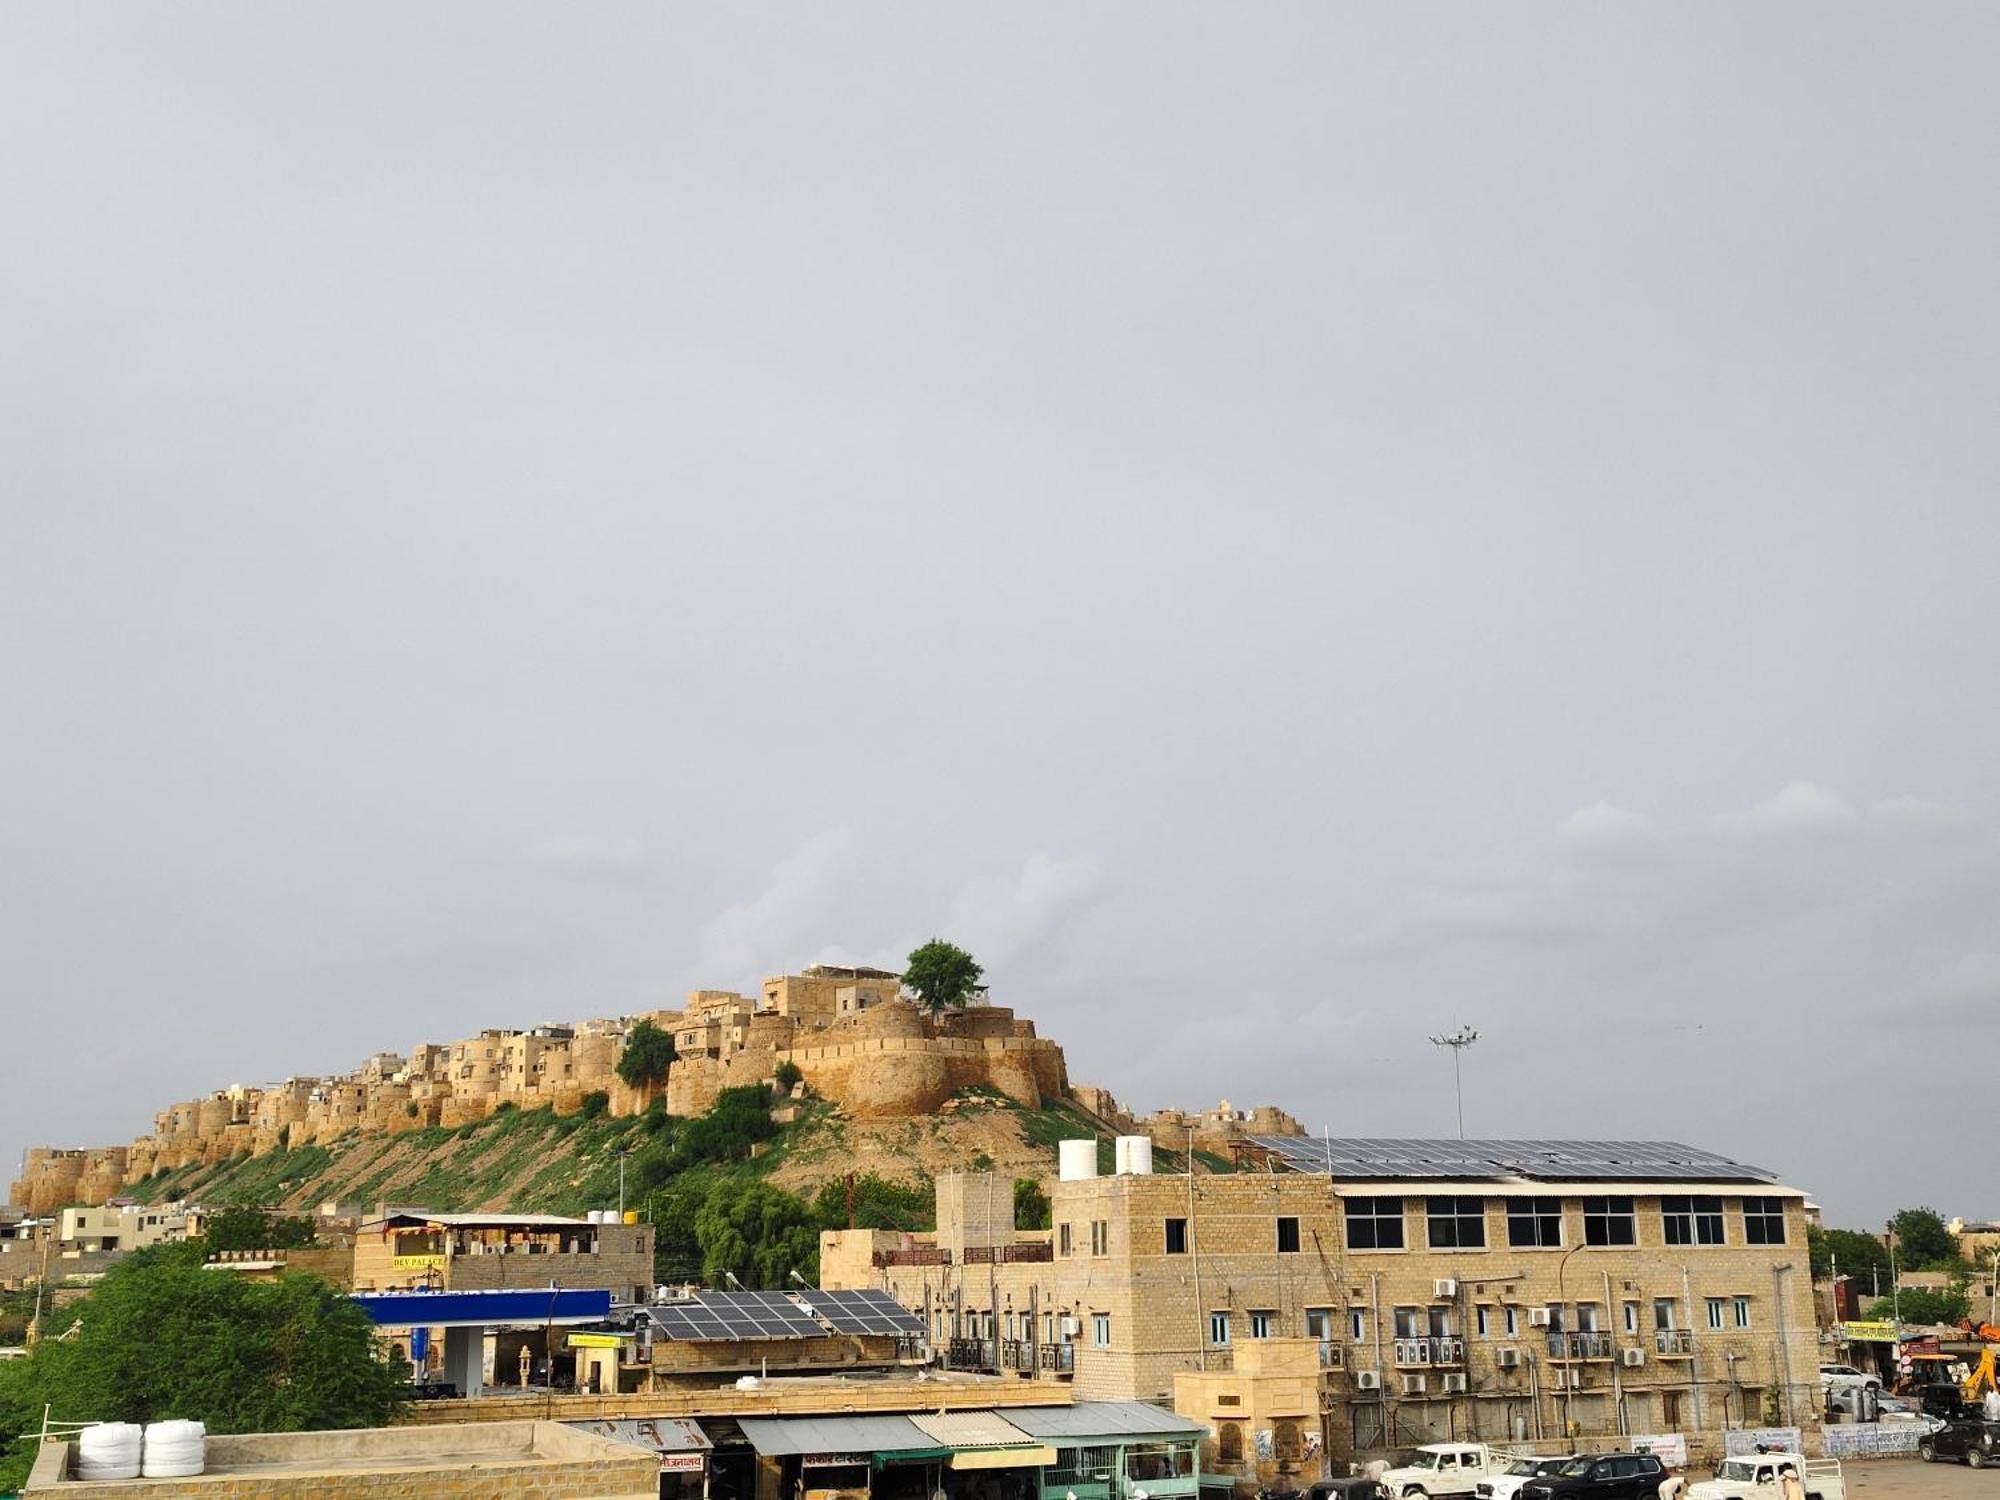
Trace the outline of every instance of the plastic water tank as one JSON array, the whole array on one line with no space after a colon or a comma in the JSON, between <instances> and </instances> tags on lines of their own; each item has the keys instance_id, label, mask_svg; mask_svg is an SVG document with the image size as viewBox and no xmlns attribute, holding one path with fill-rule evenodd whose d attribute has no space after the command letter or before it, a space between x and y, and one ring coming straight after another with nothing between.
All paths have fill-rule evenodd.
<instances>
[{"instance_id":1,"label":"plastic water tank","mask_svg":"<svg viewBox=\"0 0 2000 1500\"><path fill-rule=\"evenodd\" d=\"M201 1474L205 1467L205 1427L198 1421L170 1421L148 1424L144 1434L142 1475L147 1478L187 1477Z\"/></svg>"},{"instance_id":2,"label":"plastic water tank","mask_svg":"<svg viewBox=\"0 0 2000 1500\"><path fill-rule=\"evenodd\" d=\"M1117 1138L1114 1150L1118 1157L1120 1173L1134 1175L1151 1175L1153 1171L1152 1154L1152 1139L1148 1136L1123 1136Z\"/></svg>"},{"instance_id":3,"label":"plastic water tank","mask_svg":"<svg viewBox=\"0 0 2000 1500\"><path fill-rule=\"evenodd\" d=\"M1098 1175L1098 1150L1096 1139L1062 1140L1058 1145L1059 1167L1059 1180L1067 1181L1091 1179Z\"/></svg>"},{"instance_id":4,"label":"plastic water tank","mask_svg":"<svg viewBox=\"0 0 2000 1500\"><path fill-rule=\"evenodd\" d=\"M92 1481L134 1479L141 1476L143 1429L136 1423L102 1423L81 1430L77 1439L76 1473L79 1480Z\"/></svg>"}]
</instances>

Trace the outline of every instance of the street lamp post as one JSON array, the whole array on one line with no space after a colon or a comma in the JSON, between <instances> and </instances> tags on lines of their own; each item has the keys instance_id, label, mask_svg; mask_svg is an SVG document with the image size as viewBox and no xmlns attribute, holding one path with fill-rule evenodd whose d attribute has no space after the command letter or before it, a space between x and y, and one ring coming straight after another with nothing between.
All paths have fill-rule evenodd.
<instances>
[{"instance_id":1,"label":"street lamp post","mask_svg":"<svg viewBox=\"0 0 2000 1500\"><path fill-rule=\"evenodd\" d=\"M1566 1357L1561 1368L1561 1376L1563 1383L1565 1437L1574 1436L1573 1403L1574 1360ZM1568 1260L1587 1246L1584 1241L1567 1249L1558 1262L1558 1298L1560 1307L1567 1307L1565 1274ZM1561 1330L1566 1355L1571 1352L1566 1341L1569 1330ZM1551 1344L1556 1342L1557 1330L1551 1329Z\"/></svg>"},{"instance_id":2,"label":"street lamp post","mask_svg":"<svg viewBox=\"0 0 2000 1500\"><path fill-rule=\"evenodd\" d=\"M1458 1136L1462 1141L1465 1137L1462 1095L1461 1059L1464 1051L1479 1039L1479 1033L1473 1027L1462 1025L1457 1031L1447 1035L1429 1037L1433 1044L1450 1049L1454 1068L1454 1086L1457 1111Z\"/></svg>"}]
</instances>

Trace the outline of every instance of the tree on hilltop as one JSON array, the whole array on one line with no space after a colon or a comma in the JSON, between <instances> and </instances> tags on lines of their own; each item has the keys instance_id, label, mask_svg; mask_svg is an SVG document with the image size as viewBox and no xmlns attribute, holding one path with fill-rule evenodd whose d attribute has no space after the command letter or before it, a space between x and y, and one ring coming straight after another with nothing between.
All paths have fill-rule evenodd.
<instances>
[{"instance_id":1,"label":"tree on hilltop","mask_svg":"<svg viewBox=\"0 0 2000 1500\"><path fill-rule=\"evenodd\" d=\"M966 951L949 942L934 938L911 952L906 962L901 984L914 995L918 1008L933 1016L965 1006L983 974L983 969Z\"/></svg>"},{"instance_id":2,"label":"tree on hilltop","mask_svg":"<svg viewBox=\"0 0 2000 1500\"><path fill-rule=\"evenodd\" d=\"M632 1029L616 1067L617 1074L629 1088L641 1090L665 1081L670 1065L678 1059L672 1036L649 1019L642 1019Z\"/></svg>"}]
</instances>

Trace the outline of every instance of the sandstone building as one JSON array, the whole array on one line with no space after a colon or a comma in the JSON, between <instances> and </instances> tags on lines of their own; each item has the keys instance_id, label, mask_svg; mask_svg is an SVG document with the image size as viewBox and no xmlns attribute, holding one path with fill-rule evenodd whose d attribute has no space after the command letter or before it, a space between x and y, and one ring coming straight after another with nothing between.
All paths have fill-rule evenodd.
<instances>
[{"instance_id":1,"label":"sandstone building","mask_svg":"<svg viewBox=\"0 0 2000 1500\"><path fill-rule=\"evenodd\" d=\"M1060 1179L1051 1191L1053 1230L1021 1233L1011 1229L1011 1193L990 1193L978 1176L939 1181L937 1233L921 1237L846 1230L823 1235L822 1278L828 1285L885 1287L928 1319L934 1343L959 1363L1072 1382L1082 1398L1216 1401L1214 1408L1181 1411L1216 1428L1216 1468L1256 1447L1262 1431L1283 1451L1357 1453L1448 1437L1524 1440L1684 1431L1696 1442L1730 1424L1811 1424L1817 1419L1817 1346L1806 1257L1804 1195L1757 1170L1684 1147L1606 1143L1598 1150L1509 1142L1324 1142L1295 1139L1245 1143L1235 1175L1089 1175ZM1302 1426L1251 1426L1223 1408L1229 1389L1181 1378L1242 1371L1239 1351L1286 1380L1293 1352L1263 1350L1263 1340L1309 1340L1316 1356L1319 1407ZM1323 1151L1330 1170L1309 1170Z\"/></svg>"}]
</instances>

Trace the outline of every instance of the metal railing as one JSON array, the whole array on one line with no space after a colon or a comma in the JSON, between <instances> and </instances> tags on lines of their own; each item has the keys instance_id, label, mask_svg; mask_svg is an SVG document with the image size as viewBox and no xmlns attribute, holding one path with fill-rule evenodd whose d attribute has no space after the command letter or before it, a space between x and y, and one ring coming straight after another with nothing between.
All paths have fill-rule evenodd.
<instances>
[{"instance_id":1,"label":"metal railing","mask_svg":"<svg viewBox=\"0 0 2000 1500\"><path fill-rule=\"evenodd\" d=\"M1400 1337L1393 1340L1393 1359L1399 1367L1427 1367L1435 1365L1460 1364L1464 1362L1464 1344L1461 1338L1449 1336L1429 1336L1425 1337Z\"/></svg>"},{"instance_id":2,"label":"metal railing","mask_svg":"<svg viewBox=\"0 0 2000 1500\"><path fill-rule=\"evenodd\" d=\"M1061 1374L1074 1373L1074 1347L1071 1343L1038 1344L1023 1340L996 1340L954 1338L947 1341L946 1360L953 1369L998 1369L1030 1374L1040 1371Z\"/></svg>"},{"instance_id":3,"label":"metal railing","mask_svg":"<svg viewBox=\"0 0 2000 1500\"><path fill-rule=\"evenodd\" d=\"M963 1254L963 1264L1018 1263L1050 1263L1054 1260L1053 1246L1045 1242L1031 1242L990 1247L966 1247Z\"/></svg>"},{"instance_id":4,"label":"metal railing","mask_svg":"<svg viewBox=\"0 0 2000 1500\"><path fill-rule=\"evenodd\" d=\"M1345 1367L1344 1354L1344 1346L1331 1339L1323 1338L1318 1341L1318 1356L1320 1368L1329 1369L1340 1369Z\"/></svg>"},{"instance_id":5,"label":"metal railing","mask_svg":"<svg viewBox=\"0 0 2000 1500\"><path fill-rule=\"evenodd\" d=\"M1664 1356L1692 1356L1694 1352L1693 1333L1688 1329L1656 1329L1654 1333L1655 1352Z\"/></svg>"},{"instance_id":6,"label":"metal railing","mask_svg":"<svg viewBox=\"0 0 2000 1500\"><path fill-rule=\"evenodd\" d=\"M949 1250L935 1246L920 1246L907 1249L882 1250L873 1252L871 1259L874 1267L883 1268L894 1266L939 1266L952 1264Z\"/></svg>"},{"instance_id":7,"label":"metal railing","mask_svg":"<svg viewBox=\"0 0 2000 1500\"><path fill-rule=\"evenodd\" d=\"M1554 1332L1548 1335L1548 1351L1552 1359L1567 1360L1611 1359L1614 1355L1611 1335L1597 1332Z\"/></svg>"}]
</instances>

